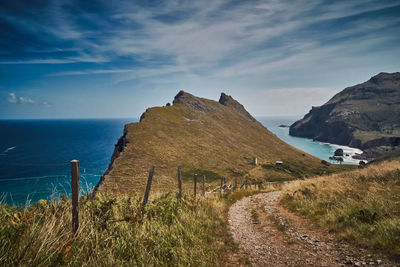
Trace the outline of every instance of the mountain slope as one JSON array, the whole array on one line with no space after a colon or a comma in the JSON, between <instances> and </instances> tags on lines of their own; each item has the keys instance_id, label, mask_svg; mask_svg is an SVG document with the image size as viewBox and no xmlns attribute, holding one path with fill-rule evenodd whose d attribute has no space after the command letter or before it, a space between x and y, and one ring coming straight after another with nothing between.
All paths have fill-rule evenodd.
<instances>
[{"instance_id":1,"label":"mountain slope","mask_svg":"<svg viewBox=\"0 0 400 267\"><path fill-rule=\"evenodd\" d=\"M347 88L337 94L325 104L319 107L313 107L311 111L300 120L294 123L290 128L290 134L296 136L312 138L319 141L351 146L363 149L369 149L381 146L390 146L395 147L400 145L400 73L380 73L364 83Z\"/></svg>"},{"instance_id":2,"label":"mountain slope","mask_svg":"<svg viewBox=\"0 0 400 267\"><path fill-rule=\"evenodd\" d=\"M245 110L243 106L231 97L223 94L219 102L197 97L182 91L174 99L173 106L155 107L146 110L138 123L127 124L124 131L124 135L118 142L110 166L100 190L111 191L127 191L136 190L140 192L144 188L148 171L152 165L156 165L156 175L155 190L165 190L171 187L176 187L176 174L178 165L182 165L184 179L192 178L194 174L205 175L208 181L215 180L221 176L242 176L247 175L255 179L291 179L334 171L341 167L321 165L321 160L307 154L283 142L258 122ZM257 157L260 164L256 167L252 163L253 157ZM281 167L274 164L277 160L285 162Z\"/></svg>"}]
</instances>

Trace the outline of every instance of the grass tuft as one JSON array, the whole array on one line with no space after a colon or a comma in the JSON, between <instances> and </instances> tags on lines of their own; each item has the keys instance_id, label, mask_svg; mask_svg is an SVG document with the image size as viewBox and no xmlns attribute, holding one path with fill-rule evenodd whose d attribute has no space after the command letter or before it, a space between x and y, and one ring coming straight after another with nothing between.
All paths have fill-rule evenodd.
<instances>
[{"instance_id":1,"label":"grass tuft","mask_svg":"<svg viewBox=\"0 0 400 267\"><path fill-rule=\"evenodd\" d=\"M61 265L74 266L213 266L229 244L229 240L225 218L227 207L227 201L220 197L212 197L205 199L194 199L187 197L180 200L167 193L152 199L143 210L140 198L128 195L116 197L110 194L99 194L93 202L80 202L80 227L76 238L71 238L71 200L64 198L57 202L53 201L41 201L29 207L13 207L0 204L0 266L57 266Z\"/></svg>"},{"instance_id":2,"label":"grass tuft","mask_svg":"<svg viewBox=\"0 0 400 267\"><path fill-rule=\"evenodd\" d=\"M306 216L328 227L330 231L335 232L341 237L365 246L382 249L393 255L400 256L400 161L391 161L372 165L364 169L301 181L296 181L285 186L282 203L291 210Z\"/></svg>"}]
</instances>

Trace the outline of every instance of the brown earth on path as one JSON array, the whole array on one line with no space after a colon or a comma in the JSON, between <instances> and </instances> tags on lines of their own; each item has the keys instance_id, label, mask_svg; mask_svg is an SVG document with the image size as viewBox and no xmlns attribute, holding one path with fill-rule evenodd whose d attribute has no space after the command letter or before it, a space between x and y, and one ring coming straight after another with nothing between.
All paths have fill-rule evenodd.
<instances>
[{"instance_id":1,"label":"brown earth on path","mask_svg":"<svg viewBox=\"0 0 400 267\"><path fill-rule=\"evenodd\" d=\"M253 196L247 197L233 204L229 212L229 227L234 240L238 243L240 249L246 254L252 266L400 266L399 264L392 262L385 256L374 253L373 255L368 251L361 248L355 248L350 245L335 239L334 236L321 229L307 220L299 217L289 212L276 203L281 194L280 190L268 193L261 193Z\"/></svg>"}]
</instances>

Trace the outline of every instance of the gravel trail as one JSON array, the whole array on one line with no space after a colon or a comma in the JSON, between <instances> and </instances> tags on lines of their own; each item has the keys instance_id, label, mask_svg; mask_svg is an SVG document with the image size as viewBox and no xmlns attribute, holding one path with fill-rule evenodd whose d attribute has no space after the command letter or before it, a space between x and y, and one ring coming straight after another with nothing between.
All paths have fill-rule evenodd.
<instances>
[{"instance_id":1,"label":"gravel trail","mask_svg":"<svg viewBox=\"0 0 400 267\"><path fill-rule=\"evenodd\" d=\"M231 233L235 241L248 257L252 266L400 266L395 263L391 262L384 256L371 255L366 251L359 248L355 249L344 243L336 241L328 235L318 233L309 228L309 223L303 219L291 214L281 207L277 205L277 201L282 192L275 190L274 192L262 193L245 198L233 204L229 211L229 224Z\"/></svg>"}]
</instances>

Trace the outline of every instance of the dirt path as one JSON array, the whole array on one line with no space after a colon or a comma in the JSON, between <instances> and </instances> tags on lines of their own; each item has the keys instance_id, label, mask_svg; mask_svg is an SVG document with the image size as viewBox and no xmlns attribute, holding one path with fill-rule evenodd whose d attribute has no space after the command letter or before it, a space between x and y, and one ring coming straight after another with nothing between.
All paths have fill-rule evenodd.
<instances>
[{"instance_id":1,"label":"dirt path","mask_svg":"<svg viewBox=\"0 0 400 267\"><path fill-rule=\"evenodd\" d=\"M346 244L335 241L328 233L324 233L314 225L308 221L288 212L277 204L277 200L282 192L276 191L268 193L261 193L253 196L247 197L235 203L229 210L229 220L230 230L234 240L239 244L240 249L246 253L250 261L253 266L400 266L394 263L389 261L386 257L374 255L369 255L367 251L351 248Z\"/></svg>"}]
</instances>

